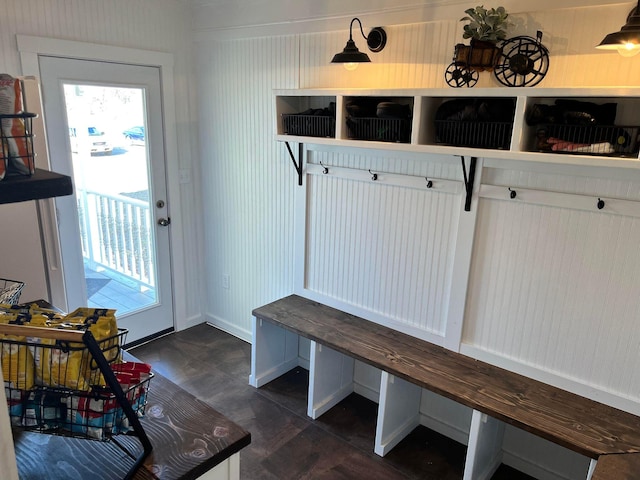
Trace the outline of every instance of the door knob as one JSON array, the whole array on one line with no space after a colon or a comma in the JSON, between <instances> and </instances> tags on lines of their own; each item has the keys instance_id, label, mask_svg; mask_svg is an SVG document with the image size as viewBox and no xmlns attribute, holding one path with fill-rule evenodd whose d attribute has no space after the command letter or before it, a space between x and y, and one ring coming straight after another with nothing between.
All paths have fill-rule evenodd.
<instances>
[{"instance_id":1,"label":"door knob","mask_svg":"<svg viewBox=\"0 0 640 480\"><path fill-rule=\"evenodd\" d=\"M171 223L171 219L169 218L161 218L157 220L158 225L166 227L167 226Z\"/></svg>"}]
</instances>

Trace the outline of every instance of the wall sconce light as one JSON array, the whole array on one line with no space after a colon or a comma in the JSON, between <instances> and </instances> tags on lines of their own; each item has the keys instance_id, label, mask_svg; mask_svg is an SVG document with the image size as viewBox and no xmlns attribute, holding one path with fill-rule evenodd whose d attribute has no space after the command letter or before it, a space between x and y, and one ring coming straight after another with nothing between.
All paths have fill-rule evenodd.
<instances>
[{"instance_id":1,"label":"wall sconce light","mask_svg":"<svg viewBox=\"0 0 640 480\"><path fill-rule=\"evenodd\" d=\"M640 0L638 0L638 6L631 11L627 18L626 24L622 27L620 31L608 34L596 48L606 50L616 50L623 56L630 57L640 53Z\"/></svg>"},{"instance_id":2,"label":"wall sconce light","mask_svg":"<svg viewBox=\"0 0 640 480\"><path fill-rule=\"evenodd\" d=\"M352 38L352 33L353 23L357 21L360 27L361 32L367 43L369 49L373 52L381 52L386 45L387 37L386 33L382 27L376 27L372 29L368 36L365 36L361 22L358 18L353 18L350 24L350 37L343 51L334 56L331 63L343 63L347 70L354 70L359 63L371 62L369 57L365 52L360 52Z\"/></svg>"}]
</instances>

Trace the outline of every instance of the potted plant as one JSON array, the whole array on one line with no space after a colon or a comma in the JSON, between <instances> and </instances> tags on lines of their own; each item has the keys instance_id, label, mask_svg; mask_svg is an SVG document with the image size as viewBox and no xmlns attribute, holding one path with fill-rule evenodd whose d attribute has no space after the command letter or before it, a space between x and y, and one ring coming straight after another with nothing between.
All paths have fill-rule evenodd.
<instances>
[{"instance_id":1,"label":"potted plant","mask_svg":"<svg viewBox=\"0 0 640 480\"><path fill-rule=\"evenodd\" d=\"M469 22L464 27L463 39L470 39L471 47L461 44L456 45L456 60L465 63L479 71L492 69L499 57L501 50L496 43L506 38L508 25L509 27L508 14L504 7L486 9L483 5L465 10L466 16L459 21Z\"/></svg>"}]
</instances>

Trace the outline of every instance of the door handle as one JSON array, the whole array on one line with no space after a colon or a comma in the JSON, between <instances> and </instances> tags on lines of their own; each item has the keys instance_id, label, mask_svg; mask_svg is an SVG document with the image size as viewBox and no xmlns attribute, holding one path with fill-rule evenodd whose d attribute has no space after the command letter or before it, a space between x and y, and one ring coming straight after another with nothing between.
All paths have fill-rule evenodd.
<instances>
[{"instance_id":1,"label":"door handle","mask_svg":"<svg viewBox=\"0 0 640 480\"><path fill-rule=\"evenodd\" d=\"M161 218L157 220L158 225L165 227L169 225L171 223L171 219L169 218Z\"/></svg>"}]
</instances>

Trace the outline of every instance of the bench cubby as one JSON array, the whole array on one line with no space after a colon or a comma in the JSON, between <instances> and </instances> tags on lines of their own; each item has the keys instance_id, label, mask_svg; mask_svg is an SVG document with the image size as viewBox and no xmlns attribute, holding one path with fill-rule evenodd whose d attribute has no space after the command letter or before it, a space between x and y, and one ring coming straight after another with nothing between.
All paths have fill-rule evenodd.
<instances>
[{"instance_id":1,"label":"bench cubby","mask_svg":"<svg viewBox=\"0 0 640 480\"><path fill-rule=\"evenodd\" d=\"M640 452L640 418L631 414L449 350L296 295L292 295L254 310L251 385L258 388L300 364L299 338L310 339L308 415L315 420L354 391L354 369L357 361L381 370L378 413L374 450L379 455L385 455L422 422L423 395L440 395L471 410L463 480L489 480L501 462L506 424L533 434L592 459L584 478L591 480L599 476L598 461L606 457L603 469L628 468ZM636 477L621 475L615 479L630 480ZM611 463L611 457L619 460Z\"/></svg>"}]
</instances>

